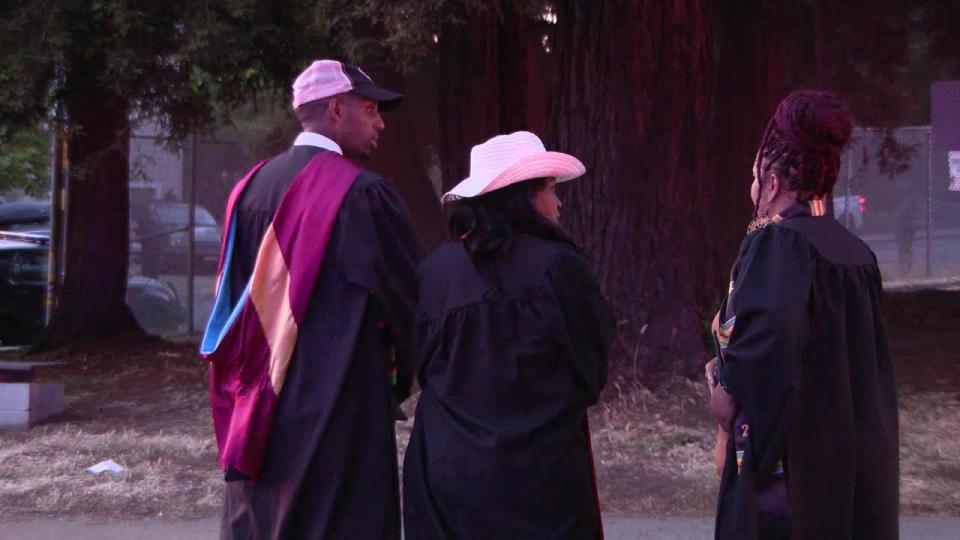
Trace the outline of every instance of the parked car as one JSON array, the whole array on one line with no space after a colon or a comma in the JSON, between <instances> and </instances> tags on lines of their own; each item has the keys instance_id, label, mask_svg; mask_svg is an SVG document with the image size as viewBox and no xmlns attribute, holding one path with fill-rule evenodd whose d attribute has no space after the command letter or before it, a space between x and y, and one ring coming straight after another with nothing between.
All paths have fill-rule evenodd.
<instances>
[{"instance_id":1,"label":"parked car","mask_svg":"<svg viewBox=\"0 0 960 540\"><path fill-rule=\"evenodd\" d=\"M866 211L867 198L862 195L851 195L847 196L835 195L833 198L833 203L834 217L852 231L857 231L863 227L864 215Z\"/></svg>"},{"instance_id":2,"label":"parked car","mask_svg":"<svg viewBox=\"0 0 960 540\"><path fill-rule=\"evenodd\" d=\"M133 260L140 262L142 272L149 277L156 277L161 272L182 272L186 270L189 250L188 220L189 216L189 204L166 201L149 201L131 204L130 213L130 253ZM221 229L209 211L197 205L194 215L194 236L195 268L199 271L215 272L220 250ZM41 231L50 229L50 201L8 203L0 205L0 230L21 231Z\"/></svg>"},{"instance_id":3,"label":"parked car","mask_svg":"<svg viewBox=\"0 0 960 540\"><path fill-rule=\"evenodd\" d=\"M50 217L50 207L49 202L13 202L0 205L0 230L15 230L34 229L45 226L49 227Z\"/></svg>"},{"instance_id":4,"label":"parked car","mask_svg":"<svg viewBox=\"0 0 960 540\"><path fill-rule=\"evenodd\" d=\"M43 328L46 279L46 248L36 243L4 238L6 233L0 236L0 345L16 345L30 343Z\"/></svg>"},{"instance_id":5,"label":"parked car","mask_svg":"<svg viewBox=\"0 0 960 540\"><path fill-rule=\"evenodd\" d=\"M187 266L189 246L189 204L183 203L157 200L130 204L131 224L133 231L132 239L140 244L139 259L144 275L154 276L159 272L173 272L185 270ZM195 206L193 235L194 241L195 266L198 270L215 271L220 251L221 229L209 211L200 206ZM137 256L138 249L132 249L132 253Z\"/></svg>"},{"instance_id":6,"label":"parked car","mask_svg":"<svg viewBox=\"0 0 960 540\"><path fill-rule=\"evenodd\" d=\"M49 233L0 232L0 345L19 345L31 343L44 327L44 307L48 262L47 245L49 241ZM180 303L174 288L168 283L140 276L129 278L127 290L127 302L141 326L151 334L173 334L181 331L186 322L185 309Z\"/></svg>"}]
</instances>

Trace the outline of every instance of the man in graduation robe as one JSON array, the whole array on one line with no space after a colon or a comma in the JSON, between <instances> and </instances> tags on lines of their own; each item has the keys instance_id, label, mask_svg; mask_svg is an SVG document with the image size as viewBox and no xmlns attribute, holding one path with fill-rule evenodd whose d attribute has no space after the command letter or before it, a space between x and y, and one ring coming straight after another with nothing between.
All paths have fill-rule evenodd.
<instances>
[{"instance_id":1,"label":"man in graduation robe","mask_svg":"<svg viewBox=\"0 0 960 540\"><path fill-rule=\"evenodd\" d=\"M409 348L416 289L415 270L424 250L397 191L389 181L351 162L374 151L384 124L378 111L399 101L402 96L379 88L357 67L330 60L315 61L293 84L293 107L304 129L289 150L256 166L236 187L228 203L217 300L200 351L211 360L211 400L221 462L227 480L221 528L221 538L400 539L399 496L394 423L395 405L409 394L411 375Z\"/></svg>"}]
</instances>

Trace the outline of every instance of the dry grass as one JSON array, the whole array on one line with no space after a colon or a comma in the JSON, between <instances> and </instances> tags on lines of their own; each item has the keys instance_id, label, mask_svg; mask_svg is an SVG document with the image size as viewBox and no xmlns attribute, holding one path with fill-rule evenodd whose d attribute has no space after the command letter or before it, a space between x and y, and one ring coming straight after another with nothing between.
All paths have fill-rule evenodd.
<instances>
[{"instance_id":1,"label":"dry grass","mask_svg":"<svg viewBox=\"0 0 960 540\"><path fill-rule=\"evenodd\" d=\"M71 354L69 366L49 373L48 378L66 383L67 416L22 433L0 433L0 507L4 518L33 516L86 517L109 519L153 517L186 518L217 515L222 487L207 402L206 369L190 345L154 344L137 347L105 347L109 352ZM610 514L660 516L709 515L713 512L718 484L713 468L714 427L704 410L705 390L700 382L672 380L656 391L619 382L609 384L603 403L591 411L591 424L603 509ZM900 387L902 506L905 513L960 516L960 439L955 432L960 420L960 358L951 332L955 302L945 306L943 298L905 297L892 302L896 314L890 318ZM83 469L106 459L113 459L130 470L126 474L92 476ZM415 399L403 404L410 420L398 424L398 448L403 454L412 424Z\"/></svg>"},{"instance_id":2,"label":"dry grass","mask_svg":"<svg viewBox=\"0 0 960 540\"><path fill-rule=\"evenodd\" d=\"M960 515L960 439L955 432L960 424L960 396L955 392L931 392L920 394L902 394L899 401L901 440L900 452L901 464L901 498L903 511L910 513L946 515Z\"/></svg>"},{"instance_id":3,"label":"dry grass","mask_svg":"<svg viewBox=\"0 0 960 540\"><path fill-rule=\"evenodd\" d=\"M97 433L85 432L83 428L53 428L47 427L19 441L9 441L0 452L0 505L8 512L21 515L87 515L124 518L155 516L191 517L211 514L220 502L220 476L210 466L210 457L216 454L209 437L172 433L146 434L138 430L108 431ZM110 457L130 470L126 473L91 475L83 469Z\"/></svg>"},{"instance_id":4,"label":"dry grass","mask_svg":"<svg viewBox=\"0 0 960 540\"><path fill-rule=\"evenodd\" d=\"M704 409L705 385L680 379L671 381L655 393L645 388L620 384L612 385L604 402L591 412L591 429L603 510L615 514L666 516L710 514L713 507L715 494L719 484L715 478L712 455L715 431Z\"/></svg>"},{"instance_id":5,"label":"dry grass","mask_svg":"<svg viewBox=\"0 0 960 540\"><path fill-rule=\"evenodd\" d=\"M26 432L0 433L0 506L5 516L80 516L106 518L174 517L187 518L214 515L221 501L222 480L217 468L216 449L209 418L205 387L205 366L193 356L193 347L165 344L148 346L139 350L122 350L109 354L80 354L71 358L71 366L46 373L43 378L66 382L66 416ZM127 473L92 475L84 469L106 459L112 459L128 469Z\"/></svg>"},{"instance_id":6,"label":"dry grass","mask_svg":"<svg viewBox=\"0 0 960 540\"><path fill-rule=\"evenodd\" d=\"M924 292L891 295L886 304L886 311L897 371L900 416L901 500L903 512L923 514L960 515L960 438L956 435L960 422L960 348L956 343L957 315L960 311L960 292Z\"/></svg>"}]
</instances>

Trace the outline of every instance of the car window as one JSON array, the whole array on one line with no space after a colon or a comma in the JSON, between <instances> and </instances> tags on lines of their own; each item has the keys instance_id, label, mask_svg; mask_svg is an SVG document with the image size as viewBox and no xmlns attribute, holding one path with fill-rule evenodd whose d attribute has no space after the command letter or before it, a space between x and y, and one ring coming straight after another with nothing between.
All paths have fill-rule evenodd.
<instances>
[{"instance_id":1,"label":"car window","mask_svg":"<svg viewBox=\"0 0 960 540\"><path fill-rule=\"evenodd\" d=\"M39 221L34 222L13 224L8 227L9 230L23 232L44 232L49 231L49 222Z\"/></svg>"},{"instance_id":2,"label":"car window","mask_svg":"<svg viewBox=\"0 0 960 540\"><path fill-rule=\"evenodd\" d=\"M10 279L15 282L28 283L45 282L47 274L47 252L22 252L14 254L10 261Z\"/></svg>"},{"instance_id":3,"label":"car window","mask_svg":"<svg viewBox=\"0 0 960 540\"><path fill-rule=\"evenodd\" d=\"M171 224L186 225L189 217L188 212L189 206L185 205L163 205L157 207L158 220L162 223ZM194 221L198 225L216 225L216 222L210 213L205 209L201 207L195 207Z\"/></svg>"}]
</instances>

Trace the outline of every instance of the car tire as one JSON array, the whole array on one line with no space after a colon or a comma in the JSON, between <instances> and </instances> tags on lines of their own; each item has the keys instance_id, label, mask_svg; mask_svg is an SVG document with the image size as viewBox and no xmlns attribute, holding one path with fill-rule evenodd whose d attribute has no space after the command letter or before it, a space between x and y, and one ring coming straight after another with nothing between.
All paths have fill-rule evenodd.
<instances>
[{"instance_id":1,"label":"car tire","mask_svg":"<svg viewBox=\"0 0 960 540\"><path fill-rule=\"evenodd\" d=\"M0 346L15 346L27 344L28 340L25 340L23 335L18 325L12 320L4 319L0 321Z\"/></svg>"}]
</instances>

